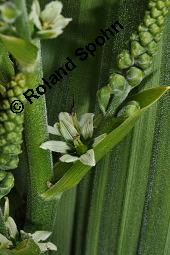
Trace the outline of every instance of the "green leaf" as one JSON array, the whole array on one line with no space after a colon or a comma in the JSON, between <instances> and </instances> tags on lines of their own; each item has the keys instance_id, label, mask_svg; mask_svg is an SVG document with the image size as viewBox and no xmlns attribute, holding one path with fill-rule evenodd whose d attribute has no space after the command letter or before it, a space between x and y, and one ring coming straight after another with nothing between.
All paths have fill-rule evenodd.
<instances>
[{"instance_id":1,"label":"green leaf","mask_svg":"<svg viewBox=\"0 0 170 255\"><path fill-rule=\"evenodd\" d=\"M14 74L14 68L12 62L9 57L8 53L4 46L2 42L0 42L0 83L5 85L5 84L11 80L11 78Z\"/></svg>"},{"instance_id":2,"label":"green leaf","mask_svg":"<svg viewBox=\"0 0 170 255\"><path fill-rule=\"evenodd\" d=\"M131 99L138 101L142 108L138 111L131 117L124 121L121 125L106 136L106 138L101 141L101 143L94 148L95 153L96 161L98 161L103 157L117 144L124 138L133 127L137 120L143 112L161 97L166 91L170 89L170 87L160 87L156 88L150 89L133 96ZM79 162L76 162L64 176L55 184L47 191L43 194L42 195L43 199L49 200L60 197L61 193L73 187L78 184L81 180L91 168L92 167L86 166L84 165Z\"/></svg>"},{"instance_id":3,"label":"green leaf","mask_svg":"<svg viewBox=\"0 0 170 255\"><path fill-rule=\"evenodd\" d=\"M19 38L11 36L4 35L0 34L0 38L6 48L16 59L22 67L29 67L34 64L35 64L37 57L38 50L37 47L30 42L26 40Z\"/></svg>"},{"instance_id":4,"label":"green leaf","mask_svg":"<svg viewBox=\"0 0 170 255\"><path fill-rule=\"evenodd\" d=\"M29 239L27 240L25 240L20 243L14 250L12 250L15 255L38 255L40 254L40 250L39 248L33 240Z\"/></svg>"}]
</instances>

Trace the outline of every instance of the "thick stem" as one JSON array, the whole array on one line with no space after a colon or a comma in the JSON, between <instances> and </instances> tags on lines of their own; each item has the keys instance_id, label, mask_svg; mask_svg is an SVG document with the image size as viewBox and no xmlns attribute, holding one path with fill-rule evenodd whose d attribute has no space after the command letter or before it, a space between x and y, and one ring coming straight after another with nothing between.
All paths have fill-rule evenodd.
<instances>
[{"instance_id":1,"label":"thick stem","mask_svg":"<svg viewBox=\"0 0 170 255\"><path fill-rule=\"evenodd\" d=\"M50 153L39 148L41 144L48 139L47 124L47 119L45 98L46 97L42 96L38 99L31 105L27 105L25 111L25 134L26 146L28 154L28 162L29 166L28 175L28 193L27 218L30 230L33 230L38 228L45 229L49 228L51 224L53 205L45 202L40 198L40 194L47 189L47 181L51 180L53 175L52 164L52 158ZM36 65L33 72L27 74L28 80L28 87L35 89L42 82L41 78L43 77L42 72L41 52L40 47L40 42L36 40L36 44L39 50L39 54ZM30 38L28 27L28 20L25 0L15 0L15 2L22 12L22 16L20 18L17 23L17 29L22 37L26 39Z\"/></svg>"}]
</instances>

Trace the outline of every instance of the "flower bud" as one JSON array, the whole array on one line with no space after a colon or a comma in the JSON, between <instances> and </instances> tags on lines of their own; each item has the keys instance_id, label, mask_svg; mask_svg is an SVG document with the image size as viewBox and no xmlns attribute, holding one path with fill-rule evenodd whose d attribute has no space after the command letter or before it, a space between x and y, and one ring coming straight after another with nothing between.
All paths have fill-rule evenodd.
<instances>
[{"instance_id":1,"label":"flower bud","mask_svg":"<svg viewBox=\"0 0 170 255\"><path fill-rule=\"evenodd\" d=\"M140 37L139 39L139 36L137 32L136 32L132 33L132 35L130 37L130 41L139 41Z\"/></svg>"},{"instance_id":2,"label":"flower bud","mask_svg":"<svg viewBox=\"0 0 170 255\"><path fill-rule=\"evenodd\" d=\"M130 52L127 50L123 50L125 51L121 51L123 52L119 54L117 58L117 64L120 69L125 69L133 65L134 61L131 56Z\"/></svg>"},{"instance_id":3,"label":"flower bud","mask_svg":"<svg viewBox=\"0 0 170 255\"><path fill-rule=\"evenodd\" d=\"M11 2L7 2L3 4L0 7L1 16L4 21L8 23L14 23L17 17L19 16L21 12L17 9L16 5Z\"/></svg>"},{"instance_id":4,"label":"flower bud","mask_svg":"<svg viewBox=\"0 0 170 255\"><path fill-rule=\"evenodd\" d=\"M156 35L155 34L154 39L157 43L158 42L161 40L162 34L163 33L160 33Z\"/></svg>"},{"instance_id":5,"label":"flower bud","mask_svg":"<svg viewBox=\"0 0 170 255\"><path fill-rule=\"evenodd\" d=\"M140 24L138 27L138 31L141 32L143 32L148 31L148 27L143 24Z\"/></svg>"},{"instance_id":6,"label":"flower bud","mask_svg":"<svg viewBox=\"0 0 170 255\"><path fill-rule=\"evenodd\" d=\"M136 63L140 68L145 69L149 68L152 63L152 57L150 56L146 53L145 53L141 55L136 59Z\"/></svg>"},{"instance_id":7,"label":"flower bud","mask_svg":"<svg viewBox=\"0 0 170 255\"><path fill-rule=\"evenodd\" d=\"M139 85L140 84L144 77L144 72L140 69L136 67L131 67L127 72L127 79L130 86L135 87Z\"/></svg>"},{"instance_id":8,"label":"flower bud","mask_svg":"<svg viewBox=\"0 0 170 255\"><path fill-rule=\"evenodd\" d=\"M144 23L146 26L147 27L148 27L153 24L154 24L156 20L154 19L150 16L150 12L146 12L145 16L144 17Z\"/></svg>"},{"instance_id":9,"label":"flower bud","mask_svg":"<svg viewBox=\"0 0 170 255\"><path fill-rule=\"evenodd\" d=\"M144 46L148 45L152 40L153 42L153 37L151 33L147 32L141 32L139 33L141 44Z\"/></svg>"},{"instance_id":10,"label":"flower bud","mask_svg":"<svg viewBox=\"0 0 170 255\"><path fill-rule=\"evenodd\" d=\"M164 16L160 16L157 18L157 22L158 26L160 26L164 25L165 21L165 20Z\"/></svg>"},{"instance_id":11,"label":"flower bud","mask_svg":"<svg viewBox=\"0 0 170 255\"><path fill-rule=\"evenodd\" d=\"M12 174L10 173L8 173L4 171L0 171L0 199L1 199L8 194L13 187L14 185L14 178Z\"/></svg>"},{"instance_id":12,"label":"flower bud","mask_svg":"<svg viewBox=\"0 0 170 255\"><path fill-rule=\"evenodd\" d=\"M150 31L152 35L155 35L161 32L161 31L160 27L156 24L152 24L149 28Z\"/></svg>"},{"instance_id":13,"label":"flower bud","mask_svg":"<svg viewBox=\"0 0 170 255\"><path fill-rule=\"evenodd\" d=\"M141 44L140 43L136 41L132 41L131 44L131 54L134 58L137 57L142 54L146 52L145 48L141 46Z\"/></svg>"},{"instance_id":14,"label":"flower bud","mask_svg":"<svg viewBox=\"0 0 170 255\"><path fill-rule=\"evenodd\" d=\"M153 7L151 10L151 17L154 18L158 18L162 13L163 12L157 9L158 8Z\"/></svg>"},{"instance_id":15,"label":"flower bud","mask_svg":"<svg viewBox=\"0 0 170 255\"><path fill-rule=\"evenodd\" d=\"M101 110L104 115L105 115L107 107L108 107L109 102L111 94L112 91L110 86L106 86L102 87L102 88L98 90L97 95L98 103Z\"/></svg>"},{"instance_id":16,"label":"flower bud","mask_svg":"<svg viewBox=\"0 0 170 255\"><path fill-rule=\"evenodd\" d=\"M167 7L164 7L162 10L162 15L165 16L167 15L168 11Z\"/></svg>"},{"instance_id":17,"label":"flower bud","mask_svg":"<svg viewBox=\"0 0 170 255\"><path fill-rule=\"evenodd\" d=\"M164 1L157 1L156 6L159 10L162 10L166 5Z\"/></svg>"},{"instance_id":18,"label":"flower bud","mask_svg":"<svg viewBox=\"0 0 170 255\"><path fill-rule=\"evenodd\" d=\"M120 117L124 118L128 118L132 116L138 111L140 110L140 104L136 101L132 101L128 102L118 113L117 116Z\"/></svg>"},{"instance_id":19,"label":"flower bud","mask_svg":"<svg viewBox=\"0 0 170 255\"><path fill-rule=\"evenodd\" d=\"M112 92L114 95L118 95L122 93L125 90L127 82L124 76L116 73L115 73L111 75L109 80L109 84L111 88Z\"/></svg>"},{"instance_id":20,"label":"flower bud","mask_svg":"<svg viewBox=\"0 0 170 255\"><path fill-rule=\"evenodd\" d=\"M153 41L147 45L147 50L148 54L153 55L157 52L158 48L158 46L156 42L154 41Z\"/></svg>"}]
</instances>

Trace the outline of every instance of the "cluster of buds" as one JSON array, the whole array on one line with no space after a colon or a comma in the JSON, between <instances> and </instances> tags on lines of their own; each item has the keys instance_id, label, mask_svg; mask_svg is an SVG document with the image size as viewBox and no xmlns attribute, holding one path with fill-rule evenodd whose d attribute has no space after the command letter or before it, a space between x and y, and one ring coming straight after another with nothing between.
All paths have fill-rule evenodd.
<instances>
[{"instance_id":1,"label":"cluster of buds","mask_svg":"<svg viewBox=\"0 0 170 255\"><path fill-rule=\"evenodd\" d=\"M99 106L104 116L105 115L110 112L113 114L112 109L115 113L117 108L124 100L127 96L131 89L139 85L146 76L150 74L152 70L151 66L153 58L153 55L157 52L158 46L158 42L160 41L165 21L165 17L168 12L168 8L170 5L170 0L150 0L149 4L142 23L137 27L137 32L133 33L130 39L129 46L129 50L124 50L118 55L117 60L117 66L118 72L111 75L108 85L102 88L98 91L98 98ZM109 104L113 104L111 108Z\"/></svg>"},{"instance_id":2,"label":"cluster of buds","mask_svg":"<svg viewBox=\"0 0 170 255\"><path fill-rule=\"evenodd\" d=\"M10 107L12 102L16 100L24 101L23 93L26 88L26 84L25 76L21 73L15 76L6 86L0 86L0 142L0 170L8 170L13 169L17 167L19 161L18 156L21 152L22 135L23 127L23 113L16 114L12 112Z\"/></svg>"},{"instance_id":3,"label":"cluster of buds","mask_svg":"<svg viewBox=\"0 0 170 255\"><path fill-rule=\"evenodd\" d=\"M10 191L14 185L14 180L13 175L9 172L7 170L15 169L18 165L19 159L19 155L21 152L22 137L23 125L23 113L17 114L12 112L10 106L13 101L17 100L24 101L23 93L26 88L25 83L25 76L20 73L15 76L6 86L0 85L0 171L0 199L10 192Z\"/></svg>"}]
</instances>

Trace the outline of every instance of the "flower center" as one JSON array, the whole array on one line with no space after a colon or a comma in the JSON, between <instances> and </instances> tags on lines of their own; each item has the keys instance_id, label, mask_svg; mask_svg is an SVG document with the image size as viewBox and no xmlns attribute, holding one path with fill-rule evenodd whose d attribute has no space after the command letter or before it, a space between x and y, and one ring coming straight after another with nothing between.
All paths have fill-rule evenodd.
<instances>
[{"instance_id":1,"label":"flower center","mask_svg":"<svg viewBox=\"0 0 170 255\"><path fill-rule=\"evenodd\" d=\"M74 146L78 155L81 155L87 152L88 148L87 145L83 144L82 141L81 141L79 136L77 137L73 140Z\"/></svg>"}]
</instances>

